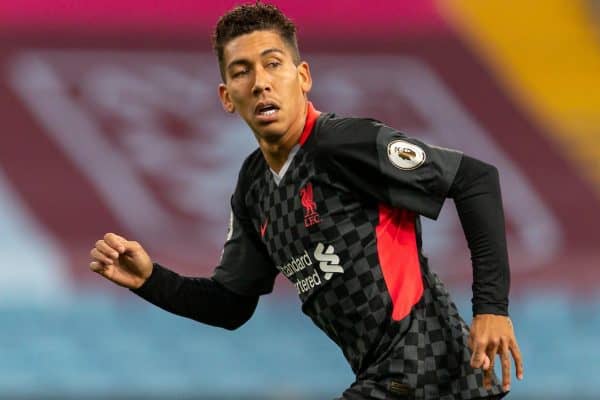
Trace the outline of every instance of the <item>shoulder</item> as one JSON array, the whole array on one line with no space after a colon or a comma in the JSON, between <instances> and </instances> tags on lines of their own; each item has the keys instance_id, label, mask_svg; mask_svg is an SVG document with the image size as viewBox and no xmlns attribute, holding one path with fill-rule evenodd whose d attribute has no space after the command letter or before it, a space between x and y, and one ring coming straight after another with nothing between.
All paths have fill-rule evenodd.
<instances>
[{"instance_id":1,"label":"shoulder","mask_svg":"<svg viewBox=\"0 0 600 400\"><path fill-rule=\"evenodd\" d=\"M352 143L356 141L371 137L377 133L385 125L381 122L372 118L339 116L335 114L329 113L324 115L317 121L316 142L322 145L336 145L348 142Z\"/></svg>"},{"instance_id":2,"label":"shoulder","mask_svg":"<svg viewBox=\"0 0 600 400\"><path fill-rule=\"evenodd\" d=\"M321 116L317 122L314 132L307 142L305 147L312 149L316 155L324 155L328 158L366 152L369 153L374 152L377 145L377 139L381 131L390 128L376 119L360 117L346 117L328 113Z\"/></svg>"}]
</instances>

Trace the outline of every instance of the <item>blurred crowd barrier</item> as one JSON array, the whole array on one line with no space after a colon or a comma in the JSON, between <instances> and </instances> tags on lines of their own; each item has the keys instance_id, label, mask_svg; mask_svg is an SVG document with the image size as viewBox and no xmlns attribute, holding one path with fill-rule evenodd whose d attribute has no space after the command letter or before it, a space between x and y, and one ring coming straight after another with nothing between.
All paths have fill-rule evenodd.
<instances>
[{"instance_id":1,"label":"blurred crowd barrier","mask_svg":"<svg viewBox=\"0 0 600 400\"><path fill-rule=\"evenodd\" d=\"M0 4L0 248L3 261L0 290L0 396L155 396L200 398L250 395L265 398L332 398L354 380L339 351L303 317L292 286L281 280L274 294L261 303L254 319L237 332L227 333L172 316L107 283L87 269L89 250L106 231L118 232L142 243L156 260L185 275L209 275L217 262L226 232L229 200L242 160L257 146L251 133L241 120L222 111L217 95L219 74L209 37L218 17L237 2L156 2L151 6L130 1L9 0ZM593 382L600 373L600 349L595 342L600 325L598 225L600 221L600 21L597 2L573 0L473 2L468 0L385 2L294 1L273 1L297 23L302 57L310 63L314 82L311 99L319 111L376 118L428 143L460 150L497 166L501 175L512 272L511 312L525 358L525 381L513 384L513 398L568 398L600 395ZM469 318L470 256L451 200L447 202L438 221L424 220L424 246L434 268L450 286L464 315Z\"/></svg>"}]
</instances>

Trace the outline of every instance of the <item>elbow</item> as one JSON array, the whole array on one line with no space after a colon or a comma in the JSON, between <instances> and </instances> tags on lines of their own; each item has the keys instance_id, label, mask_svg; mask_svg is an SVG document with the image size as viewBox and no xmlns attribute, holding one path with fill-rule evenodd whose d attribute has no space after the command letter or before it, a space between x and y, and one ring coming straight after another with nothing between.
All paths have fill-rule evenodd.
<instances>
[{"instance_id":1,"label":"elbow","mask_svg":"<svg viewBox=\"0 0 600 400\"><path fill-rule=\"evenodd\" d=\"M489 164L485 164L485 172L489 179L495 182L499 182L499 172L496 166Z\"/></svg>"},{"instance_id":2,"label":"elbow","mask_svg":"<svg viewBox=\"0 0 600 400\"><path fill-rule=\"evenodd\" d=\"M236 330L242 326L250 319L251 315L248 316L244 318L239 318L231 319L222 325L221 327L229 331L233 331Z\"/></svg>"},{"instance_id":3,"label":"elbow","mask_svg":"<svg viewBox=\"0 0 600 400\"><path fill-rule=\"evenodd\" d=\"M228 314L228 318L221 324L221 327L227 330L232 331L237 329L244 325L253 315L258 303L258 297L254 298L242 298L241 296L232 303Z\"/></svg>"},{"instance_id":4,"label":"elbow","mask_svg":"<svg viewBox=\"0 0 600 400\"><path fill-rule=\"evenodd\" d=\"M498 192L500 182L498 169L493 165L464 155L453 183L448 192L448 196L457 199L469 197L486 191Z\"/></svg>"},{"instance_id":5,"label":"elbow","mask_svg":"<svg viewBox=\"0 0 600 400\"><path fill-rule=\"evenodd\" d=\"M479 180L484 181L499 181L499 172L496 166L480 160L469 157L465 157L465 168L467 172L467 176L469 176L471 180L475 181Z\"/></svg>"}]
</instances>

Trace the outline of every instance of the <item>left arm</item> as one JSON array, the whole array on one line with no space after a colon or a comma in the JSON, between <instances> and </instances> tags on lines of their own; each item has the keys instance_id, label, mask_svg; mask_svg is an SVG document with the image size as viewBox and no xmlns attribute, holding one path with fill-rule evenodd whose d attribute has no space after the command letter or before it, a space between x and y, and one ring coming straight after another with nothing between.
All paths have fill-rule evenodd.
<instances>
[{"instance_id":1,"label":"left arm","mask_svg":"<svg viewBox=\"0 0 600 400\"><path fill-rule=\"evenodd\" d=\"M493 166L467 156L463 156L448 195L454 199L459 217L470 249L473 268L473 312L474 316L470 334L469 343L473 353L471 361L472 367L485 369L489 378L493 370L493 365L496 354L500 355L502 365L503 387L506 391L510 389L510 353L514 358L517 378L522 379L523 373L522 359L511 322L508 316L508 296L510 284L510 275L506 242L504 216L502 205L498 172Z\"/></svg>"},{"instance_id":2,"label":"left arm","mask_svg":"<svg viewBox=\"0 0 600 400\"><path fill-rule=\"evenodd\" d=\"M464 155L457 151L429 145L375 120L356 118L340 118L332 116L322 122L321 134L311 140L318 140L320 150L319 159L324 160L338 173L339 177L369 196L394 207L407 209L432 219L437 219L446 197L454 198L472 256L474 273L473 294L474 321L471 328L470 343L473 354L471 362L473 367L483 367L489 378L493 373L492 364L496 354L501 355L504 387L507 391L510 384L509 354L515 359L517 377L521 378L523 373L521 357L508 314L509 273L502 205L497 170L492 166Z\"/></svg>"}]
</instances>

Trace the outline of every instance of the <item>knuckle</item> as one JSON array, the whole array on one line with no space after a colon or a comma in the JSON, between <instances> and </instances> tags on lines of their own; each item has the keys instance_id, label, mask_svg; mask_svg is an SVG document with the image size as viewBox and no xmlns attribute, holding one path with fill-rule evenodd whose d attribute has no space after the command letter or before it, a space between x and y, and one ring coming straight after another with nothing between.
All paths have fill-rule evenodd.
<instances>
[{"instance_id":1,"label":"knuckle","mask_svg":"<svg viewBox=\"0 0 600 400\"><path fill-rule=\"evenodd\" d=\"M104 240L110 240L113 234L111 233L106 233L104 236Z\"/></svg>"}]
</instances>

